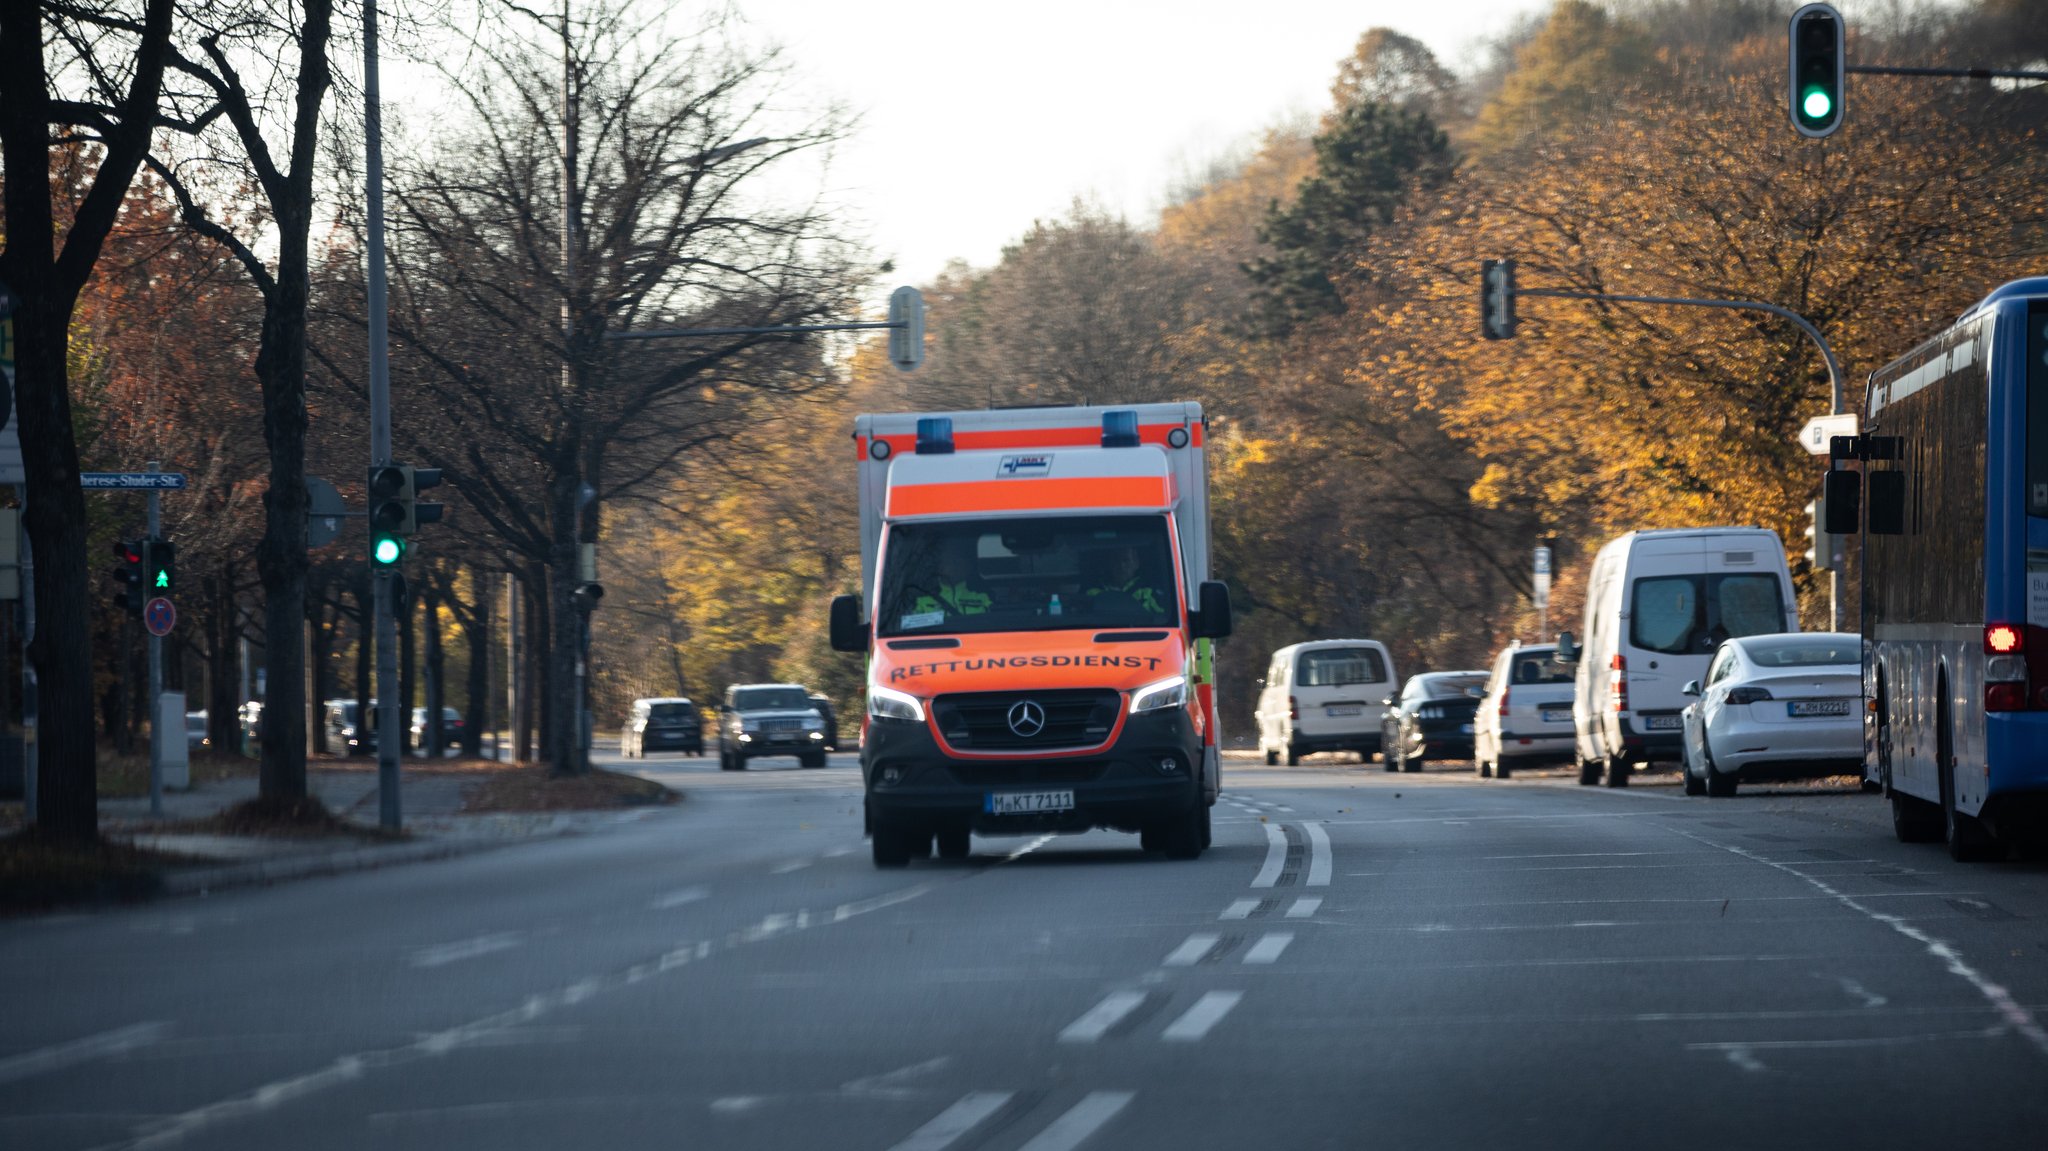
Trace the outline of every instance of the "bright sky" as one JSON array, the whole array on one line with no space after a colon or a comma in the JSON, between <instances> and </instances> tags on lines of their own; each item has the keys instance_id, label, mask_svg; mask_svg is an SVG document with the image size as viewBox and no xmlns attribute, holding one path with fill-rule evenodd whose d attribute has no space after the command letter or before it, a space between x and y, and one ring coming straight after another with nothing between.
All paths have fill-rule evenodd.
<instances>
[{"instance_id":1,"label":"bright sky","mask_svg":"<svg viewBox=\"0 0 2048 1151\"><path fill-rule=\"evenodd\" d=\"M1337 64L1368 28L1384 25L1417 37L1460 72L1478 60L1479 41L1509 26L1516 15L1547 10L1548 0L890 0L869 5L835 0L736 0L755 33L784 44L806 89L843 101L862 116L859 132L836 156L830 182L841 200L868 224L878 255L897 259L896 283L925 283L955 256L986 267L1035 220L1062 216L1076 196L1089 197L1137 222L1149 222L1178 178L1235 149L1275 123L1324 110Z\"/></svg>"}]
</instances>

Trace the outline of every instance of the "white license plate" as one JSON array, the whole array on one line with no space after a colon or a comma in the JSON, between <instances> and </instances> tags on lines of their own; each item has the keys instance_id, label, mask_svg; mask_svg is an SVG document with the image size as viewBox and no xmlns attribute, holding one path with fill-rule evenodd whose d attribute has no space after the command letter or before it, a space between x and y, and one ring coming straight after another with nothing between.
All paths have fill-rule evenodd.
<instances>
[{"instance_id":1,"label":"white license plate","mask_svg":"<svg viewBox=\"0 0 2048 1151\"><path fill-rule=\"evenodd\" d=\"M1074 808L1073 792L1069 789L1059 791L990 793L985 798L985 812L1000 815L1066 811Z\"/></svg>"},{"instance_id":2,"label":"white license plate","mask_svg":"<svg viewBox=\"0 0 2048 1151\"><path fill-rule=\"evenodd\" d=\"M1545 708L1540 710L1541 719L1546 722L1571 722L1573 713L1567 708Z\"/></svg>"},{"instance_id":3,"label":"white license plate","mask_svg":"<svg viewBox=\"0 0 2048 1151\"><path fill-rule=\"evenodd\" d=\"M1330 705L1326 707L1326 715L1331 717L1344 716L1355 716L1362 715L1363 709L1361 705Z\"/></svg>"},{"instance_id":4,"label":"white license plate","mask_svg":"<svg viewBox=\"0 0 2048 1151\"><path fill-rule=\"evenodd\" d=\"M1792 701L1787 704L1789 717L1824 716L1845 716L1850 714L1850 700L1819 700L1817 701Z\"/></svg>"},{"instance_id":5,"label":"white license plate","mask_svg":"<svg viewBox=\"0 0 2048 1151\"><path fill-rule=\"evenodd\" d=\"M1645 730L1677 730L1682 728L1682 717L1678 715L1653 715L1643 717L1643 726Z\"/></svg>"}]
</instances>

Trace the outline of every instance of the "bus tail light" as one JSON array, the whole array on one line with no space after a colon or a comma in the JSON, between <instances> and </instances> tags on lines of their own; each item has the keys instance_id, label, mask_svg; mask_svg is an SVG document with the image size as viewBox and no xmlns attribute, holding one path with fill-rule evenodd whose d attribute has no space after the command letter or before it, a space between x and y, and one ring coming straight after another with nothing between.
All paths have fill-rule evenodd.
<instances>
[{"instance_id":1,"label":"bus tail light","mask_svg":"<svg viewBox=\"0 0 2048 1151\"><path fill-rule=\"evenodd\" d=\"M2025 711L2029 705L2029 673L2025 639L2026 627L2008 623L1987 623L1984 633L1984 707L1987 712Z\"/></svg>"},{"instance_id":2,"label":"bus tail light","mask_svg":"<svg viewBox=\"0 0 2048 1151\"><path fill-rule=\"evenodd\" d=\"M1626 659L1624 655L1617 653L1610 658L1610 690L1614 703L1614 711L1625 712L1629 709L1628 694L1628 685L1626 671Z\"/></svg>"}]
</instances>

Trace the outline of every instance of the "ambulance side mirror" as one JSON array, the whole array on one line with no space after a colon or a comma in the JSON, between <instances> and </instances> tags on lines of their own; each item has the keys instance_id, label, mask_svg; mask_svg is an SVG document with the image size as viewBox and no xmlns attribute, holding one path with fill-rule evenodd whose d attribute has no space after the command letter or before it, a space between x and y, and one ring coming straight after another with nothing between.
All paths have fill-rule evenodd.
<instances>
[{"instance_id":1,"label":"ambulance side mirror","mask_svg":"<svg viewBox=\"0 0 2048 1151\"><path fill-rule=\"evenodd\" d=\"M832 600L830 615L830 642L833 650L843 652L864 652L868 650L868 631L861 618L861 598L854 595L839 595Z\"/></svg>"},{"instance_id":2,"label":"ambulance side mirror","mask_svg":"<svg viewBox=\"0 0 2048 1151\"><path fill-rule=\"evenodd\" d=\"M1204 581L1199 586L1199 608L1190 621L1192 635L1196 638L1224 638L1231 634L1232 616L1228 587L1220 581Z\"/></svg>"}]
</instances>

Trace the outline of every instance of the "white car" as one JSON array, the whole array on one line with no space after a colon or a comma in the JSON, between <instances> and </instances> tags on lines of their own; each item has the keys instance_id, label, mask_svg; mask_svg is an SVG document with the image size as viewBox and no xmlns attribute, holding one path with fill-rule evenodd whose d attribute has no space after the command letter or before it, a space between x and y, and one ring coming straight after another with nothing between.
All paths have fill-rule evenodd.
<instances>
[{"instance_id":1,"label":"white car","mask_svg":"<svg viewBox=\"0 0 2048 1151\"><path fill-rule=\"evenodd\" d=\"M1861 637L1848 633L1820 632L1745 636L1722 643L1711 661L1705 681L1689 681L1681 690L1694 700L1683 711L1683 767L1687 795L1733 796L1742 781L1798 779L1862 773L1863 747Z\"/></svg>"},{"instance_id":2,"label":"white car","mask_svg":"<svg viewBox=\"0 0 2048 1151\"><path fill-rule=\"evenodd\" d=\"M1512 644L1496 656L1474 723L1474 765L1480 777L1510 778L1516 767L1575 762L1575 734L1572 711L1575 692L1575 668L1555 661L1556 648L1552 644Z\"/></svg>"}]
</instances>

